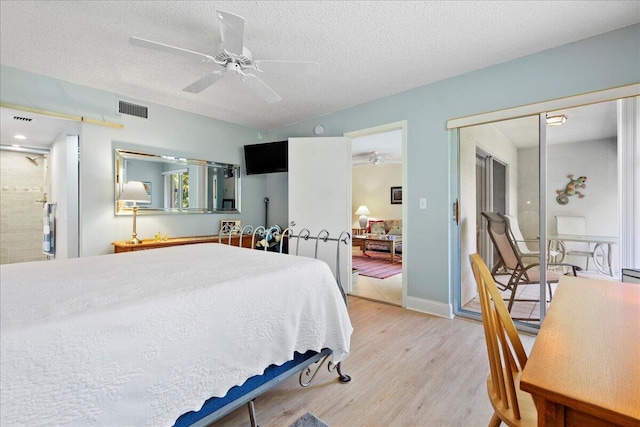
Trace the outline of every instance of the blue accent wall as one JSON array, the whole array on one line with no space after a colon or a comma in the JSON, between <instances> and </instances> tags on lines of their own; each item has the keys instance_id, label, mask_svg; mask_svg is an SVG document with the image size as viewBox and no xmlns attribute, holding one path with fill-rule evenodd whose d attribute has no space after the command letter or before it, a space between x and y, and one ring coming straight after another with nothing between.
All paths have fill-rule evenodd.
<instances>
[{"instance_id":1,"label":"blue accent wall","mask_svg":"<svg viewBox=\"0 0 640 427\"><path fill-rule=\"evenodd\" d=\"M324 136L340 136L344 133L407 119L407 180L404 191L407 214L406 233L407 253L402 256L407 263L407 296L447 304L452 302L452 261L457 258L453 256L450 234L458 232L452 227L451 207L455 197L455 162L451 162L452 150L445 124L450 119L632 84L640 82L640 24L493 66L313 119L269 131L268 140L313 136L313 129L318 123L325 127ZM428 209L419 210L418 198L426 198Z\"/></svg>"}]
</instances>

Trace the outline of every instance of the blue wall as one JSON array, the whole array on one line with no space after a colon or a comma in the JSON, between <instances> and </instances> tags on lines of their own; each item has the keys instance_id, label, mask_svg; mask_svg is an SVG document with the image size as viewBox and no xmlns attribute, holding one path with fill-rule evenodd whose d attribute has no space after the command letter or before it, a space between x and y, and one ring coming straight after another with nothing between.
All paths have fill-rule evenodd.
<instances>
[{"instance_id":1,"label":"blue wall","mask_svg":"<svg viewBox=\"0 0 640 427\"><path fill-rule=\"evenodd\" d=\"M273 130L268 133L269 140L311 136L315 125L322 124L325 129L324 136L340 136L344 133L407 119L407 179L404 190L407 213L406 233L407 253L404 257L407 264L407 296L447 304L452 301L450 253L451 212L454 190L450 189L455 171L450 160L451 148L446 122L450 119L637 83L640 81L640 24L463 75L320 117ZM427 198L427 210L418 209L418 198Z\"/></svg>"},{"instance_id":2,"label":"blue wall","mask_svg":"<svg viewBox=\"0 0 640 427\"><path fill-rule=\"evenodd\" d=\"M131 100L114 94L3 66L0 69L0 97L3 102L123 124L123 129L83 123L81 127L80 144L80 256L103 254L113 252L111 241L128 239L131 234L132 216L115 216L114 148L126 148L145 152L243 165L243 145L258 142L258 131L249 128L154 104L139 102L149 107L149 120L116 114L117 99ZM138 235L142 238L152 238L158 232L168 232L170 236L205 235L218 234L220 219L241 219L244 224L262 224L264 217L263 199L266 195L266 176L241 176L242 214L141 215L137 222Z\"/></svg>"}]
</instances>

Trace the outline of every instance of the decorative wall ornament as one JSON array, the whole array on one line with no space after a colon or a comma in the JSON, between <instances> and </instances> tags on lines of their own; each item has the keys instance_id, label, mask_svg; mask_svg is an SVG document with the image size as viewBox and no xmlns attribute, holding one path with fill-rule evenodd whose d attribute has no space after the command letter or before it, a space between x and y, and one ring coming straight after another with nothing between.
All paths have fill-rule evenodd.
<instances>
[{"instance_id":1,"label":"decorative wall ornament","mask_svg":"<svg viewBox=\"0 0 640 427\"><path fill-rule=\"evenodd\" d=\"M581 176L574 180L574 174L569 174L568 177L570 181L565 187L566 188L559 190L555 190L558 195L556 198L557 203L561 205L566 205L569 201L570 196L578 195L579 198L584 198L585 194L581 193L578 189L586 189L586 184L587 176Z\"/></svg>"}]
</instances>

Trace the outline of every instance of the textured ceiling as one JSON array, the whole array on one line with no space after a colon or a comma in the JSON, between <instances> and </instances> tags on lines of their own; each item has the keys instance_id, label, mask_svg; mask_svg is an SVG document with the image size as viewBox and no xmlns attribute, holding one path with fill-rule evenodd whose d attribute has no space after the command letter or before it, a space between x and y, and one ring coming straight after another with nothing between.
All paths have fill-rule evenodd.
<instances>
[{"instance_id":1,"label":"textured ceiling","mask_svg":"<svg viewBox=\"0 0 640 427\"><path fill-rule=\"evenodd\" d=\"M418 2L354 1L250 1L2 1L0 5L0 64L124 95L134 100L161 104L262 130L267 130L349 107L444 79L640 22L640 1L431 1ZM262 79L284 98L276 104L267 104L248 90L236 79L223 79L199 94L183 93L182 88L208 73L212 66L192 59L137 47L129 44L129 37L136 36L208 54L216 54L220 40L215 10L231 12L245 18L245 46L252 50L254 59L318 61L322 70L318 76L261 75Z\"/></svg>"}]
</instances>

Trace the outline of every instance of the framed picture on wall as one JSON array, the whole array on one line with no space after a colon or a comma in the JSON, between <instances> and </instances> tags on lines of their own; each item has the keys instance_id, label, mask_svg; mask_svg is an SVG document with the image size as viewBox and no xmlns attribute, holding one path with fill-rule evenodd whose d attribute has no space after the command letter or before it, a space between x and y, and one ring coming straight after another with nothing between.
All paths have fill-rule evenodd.
<instances>
[{"instance_id":1,"label":"framed picture on wall","mask_svg":"<svg viewBox=\"0 0 640 427\"><path fill-rule=\"evenodd\" d=\"M241 220L221 220L220 227L220 235L239 234L241 231Z\"/></svg>"},{"instance_id":2,"label":"framed picture on wall","mask_svg":"<svg viewBox=\"0 0 640 427\"><path fill-rule=\"evenodd\" d=\"M390 198L391 205L392 204L402 204L402 188L403 187L400 186L396 187L391 187Z\"/></svg>"}]
</instances>

